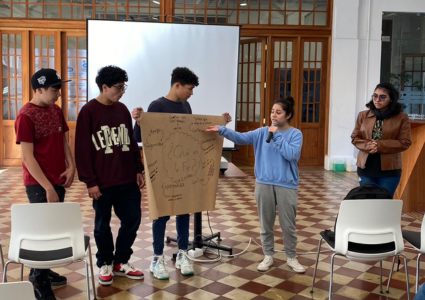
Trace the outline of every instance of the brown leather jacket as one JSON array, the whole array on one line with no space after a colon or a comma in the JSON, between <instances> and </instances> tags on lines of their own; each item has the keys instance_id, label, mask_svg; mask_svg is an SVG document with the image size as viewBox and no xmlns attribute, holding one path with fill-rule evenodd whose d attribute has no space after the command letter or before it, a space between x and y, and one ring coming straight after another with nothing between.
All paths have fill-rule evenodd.
<instances>
[{"instance_id":1,"label":"brown leather jacket","mask_svg":"<svg viewBox=\"0 0 425 300\"><path fill-rule=\"evenodd\" d=\"M378 151L381 155L381 170L388 170L401 169L402 165L401 158L401 152L407 150L411 144L411 136L410 123L407 114L403 113L400 113L392 117L384 120L382 132L382 139L376 143ZM371 140L373 128L376 121L376 117L370 110L366 110L359 113L355 127L351 136L352 142L353 145L360 150L357 160L357 166L364 170L369 153L367 145L367 142Z\"/></svg>"}]
</instances>

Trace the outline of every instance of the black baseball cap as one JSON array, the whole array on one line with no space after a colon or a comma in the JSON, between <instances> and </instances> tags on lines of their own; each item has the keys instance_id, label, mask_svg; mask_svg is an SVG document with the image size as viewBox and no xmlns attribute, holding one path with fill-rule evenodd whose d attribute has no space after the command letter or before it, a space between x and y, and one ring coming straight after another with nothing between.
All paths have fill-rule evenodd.
<instances>
[{"instance_id":1,"label":"black baseball cap","mask_svg":"<svg viewBox=\"0 0 425 300\"><path fill-rule=\"evenodd\" d=\"M44 68L39 70L31 77L31 85L34 91L35 90L39 88L47 88L51 86L54 86L63 84L63 83L71 81L72 80L62 80L60 76L55 69Z\"/></svg>"}]
</instances>

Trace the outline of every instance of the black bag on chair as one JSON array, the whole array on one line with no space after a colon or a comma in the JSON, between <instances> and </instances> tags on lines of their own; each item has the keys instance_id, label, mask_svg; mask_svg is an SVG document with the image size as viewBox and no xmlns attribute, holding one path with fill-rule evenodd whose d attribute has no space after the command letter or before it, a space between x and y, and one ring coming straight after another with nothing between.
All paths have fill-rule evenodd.
<instances>
[{"instance_id":1,"label":"black bag on chair","mask_svg":"<svg viewBox=\"0 0 425 300\"><path fill-rule=\"evenodd\" d=\"M348 193L344 199L344 200L367 199L393 199L393 198L390 192L386 189L376 184L377 183L368 182L358 187L354 188Z\"/></svg>"},{"instance_id":2,"label":"black bag on chair","mask_svg":"<svg viewBox=\"0 0 425 300\"><path fill-rule=\"evenodd\" d=\"M393 199L391 193L386 189L372 182L369 182L364 184L349 191L344 200L378 199ZM335 240L336 226L338 215L337 215L335 220L334 231L329 230L325 230L325 235L329 237L329 239L333 241Z\"/></svg>"}]
</instances>

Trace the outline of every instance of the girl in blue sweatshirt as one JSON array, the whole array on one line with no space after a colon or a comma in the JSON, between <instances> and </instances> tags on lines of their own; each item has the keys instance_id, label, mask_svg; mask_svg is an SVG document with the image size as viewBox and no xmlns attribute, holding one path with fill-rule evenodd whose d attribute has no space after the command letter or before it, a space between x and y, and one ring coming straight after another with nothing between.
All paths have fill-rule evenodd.
<instances>
[{"instance_id":1,"label":"girl in blue sweatshirt","mask_svg":"<svg viewBox=\"0 0 425 300\"><path fill-rule=\"evenodd\" d=\"M289 96L275 101L271 113L271 119L274 126L260 128L256 130L244 133L239 133L222 126L212 126L205 131L216 132L237 144L242 145L253 144L255 153L255 174L256 178L255 197L258 207L258 211L261 228L261 237L265 259L256 267L260 271L266 271L273 265L274 243L274 233L273 229L276 215L276 206L278 209L279 221L284 237L284 244L288 266L298 273L304 273L305 269L301 266L296 258L296 249L297 239L295 219L296 219L298 196L299 174L297 163L300 157L303 137L301 131L290 126L289 122L294 116L294 99ZM269 143L267 141L270 133L274 134Z\"/></svg>"}]
</instances>

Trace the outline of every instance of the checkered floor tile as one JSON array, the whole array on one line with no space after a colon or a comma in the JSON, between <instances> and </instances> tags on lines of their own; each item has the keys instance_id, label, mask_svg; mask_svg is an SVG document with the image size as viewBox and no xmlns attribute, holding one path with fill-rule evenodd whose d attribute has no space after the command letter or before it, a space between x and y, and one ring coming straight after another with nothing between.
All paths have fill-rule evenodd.
<instances>
[{"instance_id":1,"label":"checkered floor tile","mask_svg":"<svg viewBox=\"0 0 425 300\"><path fill-rule=\"evenodd\" d=\"M217 199L216 210L207 214L203 212L203 234L207 235L220 231L222 240L220 244L232 248L234 254L240 254L233 258L226 257L227 253L222 251L223 257L218 262L194 262L195 276L183 276L175 267L171 258L178 248L174 243L166 244L165 251L166 265L170 273L170 280L162 281L153 278L149 271L149 266L152 255L152 245L151 222L148 218L146 194L143 190L142 210L144 214L133 249L132 263L145 272L144 280L138 281L120 277L115 279L113 285L108 287L99 286L96 279L98 299L197 299L327 299L329 287L330 253L323 245L317 274L314 294L309 294L318 242L319 232L332 227L341 201L348 191L357 184L356 173L337 173L315 168L301 168L300 173L300 181L297 223L298 243L297 249L299 262L306 267L306 274L295 274L286 264L286 255L278 251L274 256L274 266L266 272L257 272L256 267L263 258L259 234L260 230L254 197L255 178L251 168L241 168L249 176L233 178L226 177L220 178ZM336 257L333 293L333 299L407 299L405 279L405 267L402 263L399 270L393 277L389 294L379 292L379 263L359 263ZM0 171L0 240L6 261L10 234L10 204L28 202L22 182L22 168L11 168ZM68 278L68 285L53 288L57 299L86 299L84 263L77 263L67 267L54 270ZM84 185L76 180L72 187L67 190L66 201L81 203L86 234L92 236L94 213ZM414 292L415 270L415 251L406 250L411 291ZM409 215L402 215L402 227L411 230L420 231L421 221ZM9 281L18 281L20 274L19 267L11 264L7 273ZM282 235L276 220L275 250L283 250ZM389 260L383 263L383 284L387 283L391 264ZM172 217L167 226L167 236L176 236L175 222ZM112 223L113 232L115 237L119 226L119 221L114 217ZM203 260L214 259L216 255L209 253ZM24 280L28 279L29 269L24 269ZM92 237L92 251L96 253L96 246ZM420 283L424 282L425 278L421 278Z\"/></svg>"}]
</instances>

